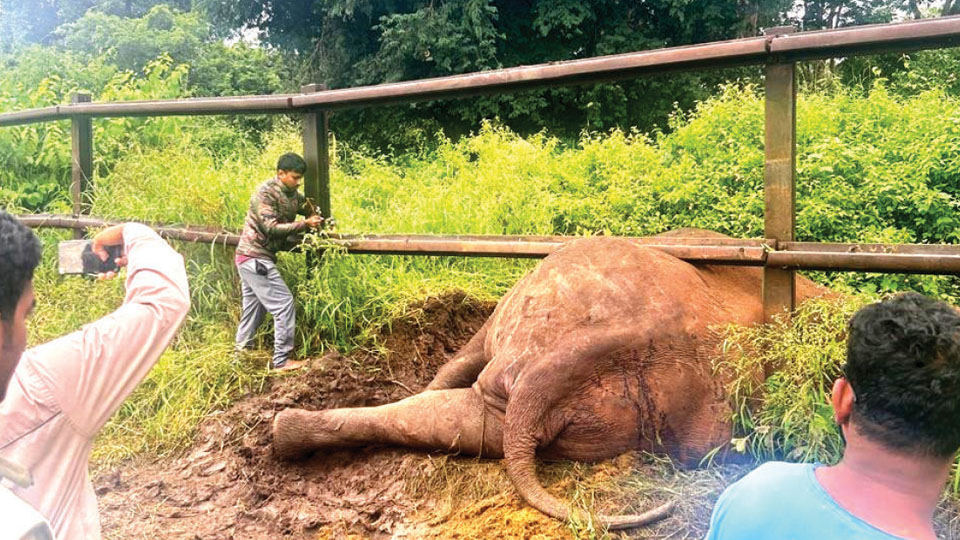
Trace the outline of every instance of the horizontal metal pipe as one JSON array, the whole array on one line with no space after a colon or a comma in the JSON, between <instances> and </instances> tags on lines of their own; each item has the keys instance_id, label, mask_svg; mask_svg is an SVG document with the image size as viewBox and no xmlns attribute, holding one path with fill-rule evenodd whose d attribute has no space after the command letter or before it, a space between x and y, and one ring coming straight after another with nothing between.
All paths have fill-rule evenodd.
<instances>
[{"instance_id":1,"label":"horizontal metal pipe","mask_svg":"<svg viewBox=\"0 0 960 540\"><path fill-rule=\"evenodd\" d=\"M632 78L644 75L667 73L681 70L710 69L762 63L767 55L767 43L770 38L757 37L736 40L613 55L584 59L509 68L461 75L326 91L294 97L292 103L294 107L313 107L332 109L394 104L497 93L505 93L540 87L593 83Z\"/></svg>"},{"instance_id":2,"label":"horizontal metal pipe","mask_svg":"<svg viewBox=\"0 0 960 540\"><path fill-rule=\"evenodd\" d=\"M559 249L566 243L578 237L567 237L564 242L481 240L466 240L437 236L429 238L413 238L403 235L381 236L377 239L331 237L328 241L346 248L350 253L363 254L444 255L458 255L496 257L542 258ZM635 242L651 248L659 249L683 260L705 264L762 265L766 254L764 248L751 245L705 245L697 243L690 245L681 244L685 240L696 242L702 239L690 239L676 238L676 242L658 243L659 238L630 238Z\"/></svg>"},{"instance_id":3,"label":"horizontal metal pipe","mask_svg":"<svg viewBox=\"0 0 960 540\"><path fill-rule=\"evenodd\" d=\"M18 215L17 219L26 226L33 228L42 228L46 227L72 229L100 228L127 222L126 220L108 220L92 217L82 217L54 214L38 214L36 215ZM239 235L233 232L194 228L178 227L145 222L165 238L194 242L209 243L236 246L239 242Z\"/></svg>"},{"instance_id":4,"label":"horizontal metal pipe","mask_svg":"<svg viewBox=\"0 0 960 540\"><path fill-rule=\"evenodd\" d=\"M769 240L758 240L686 238L630 237L633 242L664 251L684 260L702 264L746 265L807 270L850 271L939 274L960 274L960 245L885 244L821 244L809 242L786 242L779 247L795 251L769 251L765 245L773 245ZM357 254L431 255L536 258L543 257L562 247L564 243L582 237L546 236L511 236L475 235L453 236L427 235L361 235L332 233L325 241ZM236 246L240 236L233 232L150 224L163 236L171 239ZM97 228L121 222L96 218L59 215L25 215L17 218L30 227Z\"/></svg>"},{"instance_id":5,"label":"horizontal metal pipe","mask_svg":"<svg viewBox=\"0 0 960 540\"><path fill-rule=\"evenodd\" d=\"M0 126L5 126L60 119L78 115L99 117L216 114L261 114L302 112L307 109L333 109L393 104L494 93L504 93L529 88L601 82L683 70L708 69L778 61L792 61L960 45L960 17L944 17L916 21L749 38L502 69L454 76L300 94L181 99L149 101L77 104L0 114Z\"/></svg>"},{"instance_id":6,"label":"horizontal metal pipe","mask_svg":"<svg viewBox=\"0 0 960 540\"><path fill-rule=\"evenodd\" d=\"M891 24L881 24L857 26L840 29L804 32L780 35L770 43L770 54L782 61L794 61L890 52L903 52L920 49L960 45L958 30L960 23L960 16L934 18Z\"/></svg>"},{"instance_id":7,"label":"horizontal metal pipe","mask_svg":"<svg viewBox=\"0 0 960 540\"><path fill-rule=\"evenodd\" d=\"M232 114L269 114L302 112L293 108L291 104L291 95L282 94L278 95L200 98L184 98L165 100L88 103L64 105L0 114L0 127L48 121L62 120L77 116L102 117L130 117Z\"/></svg>"},{"instance_id":8,"label":"horizontal metal pipe","mask_svg":"<svg viewBox=\"0 0 960 540\"><path fill-rule=\"evenodd\" d=\"M407 255L543 258L577 237L551 236L506 236L481 235L455 236L423 235L364 235L332 233L324 241L345 248L348 252L358 254L384 254ZM630 238L637 243L662 250L684 260L702 263L762 265L766 254L763 240L754 240L686 238L648 238ZM239 236L233 232L167 226L158 224L149 224L165 238L196 242L214 243L235 246L239 241ZM31 227L54 227L76 229L104 227L122 222L89 217L45 214L18 216L21 222Z\"/></svg>"},{"instance_id":9,"label":"horizontal metal pipe","mask_svg":"<svg viewBox=\"0 0 960 540\"><path fill-rule=\"evenodd\" d=\"M470 241L529 242L542 242L563 243L580 237L564 235L445 235L419 234L388 235L374 234L349 234L331 233L329 237L347 241L358 241L362 240L371 241L404 239L431 241L439 238L451 241ZM697 237L693 238L681 237L666 237L655 236L651 237L628 237L639 243L655 245L696 245L719 246L754 247L774 246L774 241L770 239L742 239L722 237L712 238Z\"/></svg>"},{"instance_id":10,"label":"horizontal metal pipe","mask_svg":"<svg viewBox=\"0 0 960 540\"><path fill-rule=\"evenodd\" d=\"M348 252L358 254L424 255L439 256L458 256L463 255L487 257L543 258L564 245L556 242L519 242L511 241L503 242L479 240L451 240L438 237L432 240L419 239L414 241L399 234L396 238L382 238L375 240L361 238L348 240L332 237L326 240L331 243L346 248Z\"/></svg>"},{"instance_id":11,"label":"horizontal metal pipe","mask_svg":"<svg viewBox=\"0 0 960 540\"><path fill-rule=\"evenodd\" d=\"M74 104L60 108L62 113L80 115L104 117L138 116L191 115L232 114L238 113L249 114L288 113L294 112L291 100L294 94L284 95L197 98L166 100Z\"/></svg>"},{"instance_id":12,"label":"horizontal metal pipe","mask_svg":"<svg viewBox=\"0 0 960 540\"><path fill-rule=\"evenodd\" d=\"M929 254L960 255L960 245L954 244L897 244L863 243L848 244L838 243L794 242L778 242L777 248L782 251L810 251L844 253L876 253Z\"/></svg>"},{"instance_id":13,"label":"horizontal metal pipe","mask_svg":"<svg viewBox=\"0 0 960 540\"><path fill-rule=\"evenodd\" d=\"M5 126L22 125L66 119L66 115L61 115L59 111L60 106L52 106L48 107L2 114L0 114L0 127Z\"/></svg>"},{"instance_id":14,"label":"horizontal metal pipe","mask_svg":"<svg viewBox=\"0 0 960 540\"><path fill-rule=\"evenodd\" d=\"M850 271L893 273L940 274L960 275L960 254L956 255L909 253L850 253L803 251L780 251L767 253L767 267L803 270Z\"/></svg>"}]
</instances>

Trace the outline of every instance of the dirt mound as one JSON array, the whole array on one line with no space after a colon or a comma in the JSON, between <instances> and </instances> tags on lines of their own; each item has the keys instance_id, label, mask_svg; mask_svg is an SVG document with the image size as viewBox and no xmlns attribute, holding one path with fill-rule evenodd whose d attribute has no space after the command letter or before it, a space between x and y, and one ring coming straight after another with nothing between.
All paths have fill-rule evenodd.
<instances>
[{"instance_id":1,"label":"dirt mound","mask_svg":"<svg viewBox=\"0 0 960 540\"><path fill-rule=\"evenodd\" d=\"M333 353L311 361L310 369L299 374L271 379L266 393L241 400L228 410L204 420L192 450L185 455L160 462L133 462L101 475L95 482L100 501L104 532L108 538L293 538L340 537L352 533L367 537L396 535L405 516L417 509L417 502L404 495L404 478L418 469L422 456L395 449L364 449L317 456L304 463L279 463L270 456L270 426L275 412L291 406L313 409L375 405L395 401L423 389L436 371L482 326L495 304L475 302L457 293L430 299L384 333L383 348L388 353L359 352L348 357Z\"/></svg>"},{"instance_id":2,"label":"dirt mound","mask_svg":"<svg viewBox=\"0 0 960 540\"><path fill-rule=\"evenodd\" d=\"M271 379L264 393L240 400L227 411L210 416L201 425L194 446L181 456L159 460L140 459L100 475L96 481L105 538L195 539L358 538L563 538L603 536L592 523L560 523L527 506L515 493L499 461L413 452L405 449L365 448L318 455L299 463L276 462L270 454L270 428L275 412L291 406L312 409L376 405L396 401L423 389L440 367L478 331L495 306L491 303L477 303L458 293L429 299L383 333L381 352L358 352L345 357L334 353L312 360L308 371ZM547 463L540 466L540 478L551 492L579 507L612 514L644 510L671 498L680 501L680 511L663 523L616 536L652 538L700 538L704 535L714 499L735 471L677 472L667 460L633 454L597 464Z\"/></svg>"}]
</instances>

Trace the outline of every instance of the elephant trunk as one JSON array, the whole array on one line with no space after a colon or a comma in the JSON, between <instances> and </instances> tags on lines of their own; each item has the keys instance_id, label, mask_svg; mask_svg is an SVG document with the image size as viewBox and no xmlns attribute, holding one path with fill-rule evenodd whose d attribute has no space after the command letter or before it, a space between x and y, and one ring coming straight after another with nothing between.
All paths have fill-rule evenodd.
<instances>
[{"instance_id":1,"label":"elephant trunk","mask_svg":"<svg viewBox=\"0 0 960 540\"><path fill-rule=\"evenodd\" d=\"M585 521L590 517L581 511L571 509L569 505L547 492L536 477L535 455L538 447L546 446L562 432L565 426L563 418L547 415L566 396L576 394L578 381L590 376L589 369L594 363L581 361L585 358L601 358L624 342L623 336L614 331L609 334L586 340L574 335L571 344L559 346L553 356L543 357L540 368L525 374L516 384L508 402L504 420L503 449L508 475L520 495L526 502L549 516L564 520L574 517ZM670 502L640 514L613 516L600 515L595 518L608 529L624 529L642 526L663 519L673 511L675 503Z\"/></svg>"},{"instance_id":2,"label":"elephant trunk","mask_svg":"<svg viewBox=\"0 0 960 540\"><path fill-rule=\"evenodd\" d=\"M537 479L535 469L535 452L537 443L534 437L528 434L515 433L508 427L504 440L505 457L508 475L521 497L531 506L552 517L563 520L573 517L586 521L588 517L580 511L570 509L568 505L545 490ZM676 504L672 501L640 514L613 516L600 515L595 518L605 527L612 530L638 527L655 522L670 515Z\"/></svg>"}]
</instances>

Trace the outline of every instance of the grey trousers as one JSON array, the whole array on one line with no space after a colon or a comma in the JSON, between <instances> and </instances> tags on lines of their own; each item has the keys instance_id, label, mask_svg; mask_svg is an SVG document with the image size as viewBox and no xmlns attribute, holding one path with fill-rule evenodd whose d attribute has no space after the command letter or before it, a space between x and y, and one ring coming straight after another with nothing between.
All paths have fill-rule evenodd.
<instances>
[{"instance_id":1,"label":"grey trousers","mask_svg":"<svg viewBox=\"0 0 960 540\"><path fill-rule=\"evenodd\" d=\"M237 266L241 278L242 301L242 312L235 342L238 350L246 348L268 312L274 317L274 351L272 365L275 369L284 365L294 347L295 313L294 299L272 260L250 259Z\"/></svg>"}]
</instances>

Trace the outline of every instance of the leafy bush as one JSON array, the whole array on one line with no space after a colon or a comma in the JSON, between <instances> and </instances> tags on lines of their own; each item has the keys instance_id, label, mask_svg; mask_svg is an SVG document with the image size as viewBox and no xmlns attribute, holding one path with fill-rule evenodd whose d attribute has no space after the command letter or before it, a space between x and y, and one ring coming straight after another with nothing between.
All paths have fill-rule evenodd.
<instances>
[{"instance_id":1,"label":"leafy bush","mask_svg":"<svg viewBox=\"0 0 960 540\"><path fill-rule=\"evenodd\" d=\"M454 141L441 137L418 153L387 157L334 143L331 176L332 206L344 233L526 234L598 234L647 235L678 227L704 227L736 236L762 237L762 191L763 143L762 99L754 87L727 86L721 95L674 119L670 133L588 133L573 147L545 134L523 137L490 122L477 134ZM916 242L957 242L956 200L960 179L957 101L935 90L901 98L879 85L867 95L839 91L801 95L798 105L798 232L801 240ZM92 195L93 213L102 216L239 229L252 189L273 174L277 155L302 147L297 124L284 120L257 145L231 136L230 126L211 119L111 119L97 123L98 174ZM298 355L313 355L332 345L342 349L372 345L370 336L419 298L457 288L479 298L497 298L536 262L527 260L351 255L326 248L320 267L308 272L303 254L283 254L279 266L298 299ZM179 382L149 383L116 419L111 434L139 433L124 446L160 450L185 439L160 436L185 429L165 407L189 407L193 419L253 379L243 366L214 365L217 399L187 404L179 392L200 392L186 373L174 368L199 357L217 363L228 349L238 316L239 299L231 249L183 245L196 298L189 322L156 376ZM795 431L770 427L766 433L744 431L746 445L799 458L826 459L836 447L816 408L833 365L827 357L801 361L801 354L830 350L821 340L792 352L774 347L771 332L770 354L794 355L805 370L789 376L809 381L803 398L786 394L749 418L753 427L772 426L777 414L790 421ZM913 289L958 301L960 288L955 277L817 273L815 279L844 290L874 292ZM183 70L163 60L142 76L118 80L108 91L117 97L156 96L182 88ZM60 302L40 317L44 328L66 329L95 316L89 307ZM54 278L38 283L41 300L61 294ZM796 339L816 337L818 330L793 329ZM268 350L269 327L264 326L260 344ZM793 389L784 378L773 393ZM92 291L71 292L71 298L86 298Z\"/></svg>"},{"instance_id":2,"label":"leafy bush","mask_svg":"<svg viewBox=\"0 0 960 540\"><path fill-rule=\"evenodd\" d=\"M868 301L866 297L850 297L837 300L816 299L802 304L791 321L780 320L774 323L751 328L736 326L726 328L723 355L716 363L717 372L728 381L727 386L734 412L735 436L731 444L740 451L746 451L759 459L783 459L808 462L835 463L840 456L843 446L830 403L830 394L834 380L841 375L840 368L846 356L846 326L851 316ZM767 370L772 374L764 380L757 375Z\"/></svg>"}]
</instances>

